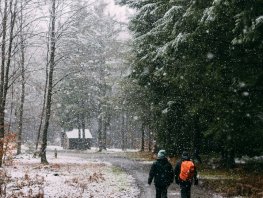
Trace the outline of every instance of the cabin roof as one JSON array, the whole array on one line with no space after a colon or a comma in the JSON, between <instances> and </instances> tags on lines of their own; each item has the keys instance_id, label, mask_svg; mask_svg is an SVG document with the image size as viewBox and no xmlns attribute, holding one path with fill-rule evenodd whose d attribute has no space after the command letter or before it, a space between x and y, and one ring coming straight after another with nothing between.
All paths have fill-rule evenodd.
<instances>
[{"instance_id":1,"label":"cabin roof","mask_svg":"<svg viewBox=\"0 0 263 198\"><path fill-rule=\"evenodd\" d=\"M66 132L66 135L69 139L74 138L79 138L79 131L78 129L73 129L73 130ZM85 138L87 139L91 139L92 137L92 136L89 129L85 129ZM81 130L81 136L80 138L83 138L82 128Z\"/></svg>"}]
</instances>

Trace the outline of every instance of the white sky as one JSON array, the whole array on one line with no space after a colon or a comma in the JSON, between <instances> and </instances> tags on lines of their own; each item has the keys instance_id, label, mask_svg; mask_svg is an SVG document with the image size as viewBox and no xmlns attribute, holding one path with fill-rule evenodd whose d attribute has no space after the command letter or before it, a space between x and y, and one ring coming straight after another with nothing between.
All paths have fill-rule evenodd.
<instances>
[{"instance_id":1,"label":"white sky","mask_svg":"<svg viewBox=\"0 0 263 198\"><path fill-rule=\"evenodd\" d=\"M128 18L133 12L133 10L125 6L123 6L115 5L114 0L104 0L109 3L108 7L109 11L109 14L117 17L115 18L122 22L128 22Z\"/></svg>"},{"instance_id":2,"label":"white sky","mask_svg":"<svg viewBox=\"0 0 263 198\"><path fill-rule=\"evenodd\" d=\"M128 24L129 18L134 12L133 10L125 6L120 6L115 4L114 1L115 0L104 0L104 1L109 3L108 8L108 12L111 16L115 16L115 19L118 21L123 22L127 24ZM119 39L124 40L129 39L131 35L130 34L128 30L127 31L120 33Z\"/></svg>"}]
</instances>

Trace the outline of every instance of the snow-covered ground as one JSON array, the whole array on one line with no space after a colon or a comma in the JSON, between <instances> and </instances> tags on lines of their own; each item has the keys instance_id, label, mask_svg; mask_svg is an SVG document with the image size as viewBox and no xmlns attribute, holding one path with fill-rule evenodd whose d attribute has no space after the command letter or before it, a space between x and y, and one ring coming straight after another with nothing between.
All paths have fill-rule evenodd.
<instances>
[{"instance_id":1,"label":"snow-covered ground","mask_svg":"<svg viewBox=\"0 0 263 198\"><path fill-rule=\"evenodd\" d=\"M60 154L56 159L53 154L47 156L49 163L48 165L42 165L39 158L32 158L31 154L25 154L16 157L11 165L2 167L0 170L0 181L3 180L1 185L2 191L2 197L34 197L67 198L117 198L134 198L139 197L140 192L135 182L134 178L108 163L97 161L93 162L77 157L66 157ZM52 150L56 148L48 148ZM3 195L5 191L6 195Z\"/></svg>"},{"instance_id":2,"label":"snow-covered ground","mask_svg":"<svg viewBox=\"0 0 263 198\"><path fill-rule=\"evenodd\" d=\"M107 150L103 150L102 152L110 153L114 153L116 152L121 153L119 152L124 152L122 149L116 148L107 148ZM63 150L64 149L60 146L51 146L53 145L49 146L48 145L47 150L51 151L52 150L54 151L56 148L59 152L59 150ZM88 153L98 152L100 150L96 147L90 147L92 148L84 151ZM126 149L125 152L134 152L138 152L139 150L130 149ZM24 149L28 149L28 148L24 146Z\"/></svg>"}]
</instances>

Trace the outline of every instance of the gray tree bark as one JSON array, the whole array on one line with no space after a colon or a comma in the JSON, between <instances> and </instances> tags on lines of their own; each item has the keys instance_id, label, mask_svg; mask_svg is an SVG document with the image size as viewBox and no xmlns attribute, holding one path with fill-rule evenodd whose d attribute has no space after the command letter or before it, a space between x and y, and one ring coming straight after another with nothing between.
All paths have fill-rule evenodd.
<instances>
[{"instance_id":1,"label":"gray tree bark","mask_svg":"<svg viewBox=\"0 0 263 198\"><path fill-rule=\"evenodd\" d=\"M4 122L5 114L4 109L5 111L4 102L4 89L5 71L5 62L6 58L5 53L6 55L6 43L7 25L7 0L5 0L4 10L2 24L2 38L1 59L2 59L1 63L1 67L0 86L0 168L2 165L3 155L4 149L3 151L4 132Z\"/></svg>"},{"instance_id":2,"label":"gray tree bark","mask_svg":"<svg viewBox=\"0 0 263 198\"><path fill-rule=\"evenodd\" d=\"M141 128L141 151L144 151L145 149L145 125L146 124L142 123Z\"/></svg>"},{"instance_id":3,"label":"gray tree bark","mask_svg":"<svg viewBox=\"0 0 263 198\"><path fill-rule=\"evenodd\" d=\"M48 81L48 71L49 61L49 57L50 41L48 36L47 47L47 55L46 72L46 78L44 90L43 100L43 104L40 118L40 122L37 134L37 137L35 150L37 151L38 149L39 142L40 140L41 132L43 121L44 116L45 112L46 100L47 89ZM50 31L50 27L49 30L48 35Z\"/></svg>"},{"instance_id":4,"label":"gray tree bark","mask_svg":"<svg viewBox=\"0 0 263 198\"><path fill-rule=\"evenodd\" d=\"M14 29L16 20L17 10L17 0L15 2L15 4L13 4L13 0L10 0L8 6L8 0L4 0L4 7L2 23L2 38L1 59L1 66L0 87L0 167L2 166L3 160L4 151L3 146L4 146L5 126L5 113L6 99L7 93L9 86L9 73L11 62L12 51L14 36ZM8 15L10 14L9 38L8 46L6 45L7 39L7 32L8 28L7 24L8 20Z\"/></svg>"},{"instance_id":5,"label":"gray tree bark","mask_svg":"<svg viewBox=\"0 0 263 198\"><path fill-rule=\"evenodd\" d=\"M22 1L21 3L21 7L20 14L21 12L20 21L20 35L21 59L21 95L20 99L19 116L18 132L17 139L17 154L21 154L22 137L23 123L24 102L25 98L25 48L23 32L23 16Z\"/></svg>"},{"instance_id":6,"label":"gray tree bark","mask_svg":"<svg viewBox=\"0 0 263 198\"><path fill-rule=\"evenodd\" d=\"M49 69L48 82L47 95L47 99L45 115L45 121L44 125L42 141L41 152L41 163L43 164L47 164L48 162L46 157L47 139L49 124L50 117L51 113L52 100L53 84L53 76L55 64L56 41L55 27L56 23L56 0L52 0L51 20L51 33L50 48L51 46L50 53L50 62Z\"/></svg>"}]
</instances>

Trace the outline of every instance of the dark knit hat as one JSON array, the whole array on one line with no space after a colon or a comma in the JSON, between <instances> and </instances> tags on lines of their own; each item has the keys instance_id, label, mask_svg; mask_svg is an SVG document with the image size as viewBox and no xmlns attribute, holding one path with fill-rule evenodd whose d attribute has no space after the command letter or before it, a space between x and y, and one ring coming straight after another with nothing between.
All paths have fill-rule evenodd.
<instances>
[{"instance_id":1,"label":"dark knit hat","mask_svg":"<svg viewBox=\"0 0 263 198\"><path fill-rule=\"evenodd\" d=\"M181 158L184 160L189 160L190 158L189 153L187 151L183 151Z\"/></svg>"}]
</instances>

